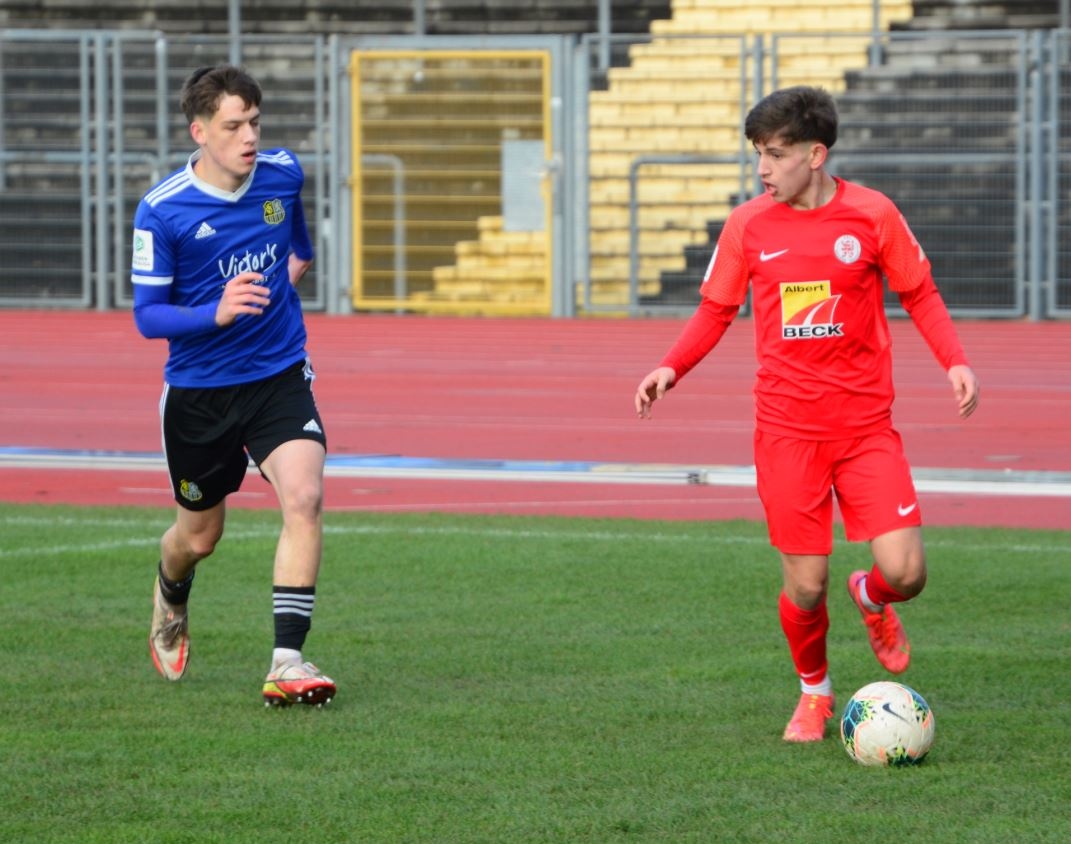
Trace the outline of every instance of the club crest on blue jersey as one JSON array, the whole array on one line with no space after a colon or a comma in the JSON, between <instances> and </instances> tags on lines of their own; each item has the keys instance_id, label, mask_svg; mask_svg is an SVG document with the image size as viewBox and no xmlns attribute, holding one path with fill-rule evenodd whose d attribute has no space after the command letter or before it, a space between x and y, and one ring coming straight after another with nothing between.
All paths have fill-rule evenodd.
<instances>
[{"instance_id":1,"label":"club crest on blue jersey","mask_svg":"<svg viewBox=\"0 0 1071 844\"><path fill-rule=\"evenodd\" d=\"M263 217L265 222L269 224L276 225L282 223L286 217L285 209L281 200L277 198L268 200L263 203Z\"/></svg>"}]
</instances>

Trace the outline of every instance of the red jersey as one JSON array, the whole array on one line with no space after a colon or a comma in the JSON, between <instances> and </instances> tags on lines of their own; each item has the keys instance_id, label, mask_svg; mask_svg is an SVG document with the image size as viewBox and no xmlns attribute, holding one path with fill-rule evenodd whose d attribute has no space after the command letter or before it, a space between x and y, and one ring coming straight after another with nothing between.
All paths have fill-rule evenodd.
<instances>
[{"instance_id":1,"label":"red jersey","mask_svg":"<svg viewBox=\"0 0 1071 844\"><path fill-rule=\"evenodd\" d=\"M834 198L820 208L798 211L763 194L736 208L726 222L702 284L701 294L723 307L744 304L750 283L759 369L755 387L757 428L771 433L806 439L836 439L860 436L889 427L894 396L890 337L883 304L883 275L894 292L905 293L933 283L929 261L894 203L878 191L838 179Z\"/></svg>"}]
</instances>

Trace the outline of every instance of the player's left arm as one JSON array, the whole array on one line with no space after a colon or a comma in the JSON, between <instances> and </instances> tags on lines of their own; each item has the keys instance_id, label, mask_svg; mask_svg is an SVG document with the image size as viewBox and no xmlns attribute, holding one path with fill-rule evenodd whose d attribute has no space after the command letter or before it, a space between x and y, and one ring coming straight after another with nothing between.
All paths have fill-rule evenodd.
<instances>
[{"instance_id":1,"label":"player's left arm","mask_svg":"<svg viewBox=\"0 0 1071 844\"><path fill-rule=\"evenodd\" d=\"M977 408L979 397L979 382L971 368L943 299L933 279L930 263L903 216L890 202L879 222L879 235L881 242L882 265L892 290L896 292L902 304L936 359L948 375L961 417L966 418Z\"/></svg>"},{"instance_id":2,"label":"player's left arm","mask_svg":"<svg viewBox=\"0 0 1071 844\"><path fill-rule=\"evenodd\" d=\"M959 415L964 418L969 417L977 407L979 398L979 382L970 366L946 306L930 274L926 273L922 281L914 289L898 292L899 299L936 359L946 371L957 402Z\"/></svg>"},{"instance_id":3,"label":"player's left arm","mask_svg":"<svg viewBox=\"0 0 1071 844\"><path fill-rule=\"evenodd\" d=\"M302 199L299 192L293 207L292 217L291 250L288 256L288 270L290 283L296 286L312 264L314 253L306 221Z\"/></svg>"},{"instance_id":4,"label":"player's left arm","mask_svg":"<svg viewBox=\"0 0 1071 844\"><path fill-rule=\"evenodd\" d=\"M301 259L296 253L291 252L288 258L288 271L290 283L296 286L312 264L312 259Z\"/></svg>"}]
</instances>

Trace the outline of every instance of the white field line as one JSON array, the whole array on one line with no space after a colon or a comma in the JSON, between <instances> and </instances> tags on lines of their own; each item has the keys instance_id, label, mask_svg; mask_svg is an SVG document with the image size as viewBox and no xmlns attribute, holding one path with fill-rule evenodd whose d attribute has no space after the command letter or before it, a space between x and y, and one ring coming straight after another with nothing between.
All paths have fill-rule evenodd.
<instances>
[{"instance_id":1,"label":"white field line","mask_svg":"<svg viewBox=\"0 0 1071 844\"><path fill-rule=\"evenodd\" d=\"M325 524L325 537L393 535L418 536L457 536L508 541L525 540L580 540L598 542L626 542L630 544L711 544L711 536L689 532L641 531L595 531L579 530L496 528L476 526L340 525ZM66 543L15 549L0 548L0 559L27 556L60 555L134 548L157 548L160 534L166 527L166 521L161 521L152 534L143 536L117 536L114 540L91 543ZM54 518L18 515L0 518L1 525L40 527L44 529L113 528L118 531L148 531L154 529L141 520L89 516L85 518L73 517ZM972 543L933 540L926 543L928 548L951 548L982 553L1024 553L1071 554L1071 544ZM274 542L278 535L278 526L266 525L262 527L248 527L226 531L224 541L260 540ZM746 536L737 535L719 538L716 544L737 545L769 545L765 535Z\"/></svg>"},{"instance_id":2,"label":"white field line","mask_svg":"<svg viewBox=\"0 0 1071 844\"><path fill-rule=\"evenodd\" d=\"M382 478L432 480L459 480L656 485L695 485L755 488L754 466L686 466L662 464L574 462L448 460L428 461L397 458L394 465L383 465L391 460L374 459L362 464L362 457L332 456L328 458L324 476L331 478ZM1015 497L1071 497L1071 472L1031 472L922 468L913 472L917 490L921 493ZM167 471L160 455L129 455L114 453L23 452L10 449L0 452L0 467L25 468L82 469L109 471Z\"/></svg>"}]
</instances>

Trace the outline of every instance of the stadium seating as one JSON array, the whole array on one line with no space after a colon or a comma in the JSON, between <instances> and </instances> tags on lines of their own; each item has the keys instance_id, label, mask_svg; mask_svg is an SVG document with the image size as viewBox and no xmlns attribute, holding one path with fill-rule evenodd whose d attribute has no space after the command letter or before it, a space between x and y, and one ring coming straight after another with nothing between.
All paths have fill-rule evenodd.
<instances>
[{"instance_id":1,"label":"stadium seating","mask_svg":"<svg viewBox=\"0 0 1071 844\"><path fill-rule=\"evenodd\" d=\"M595 77L589 112L591 286L596 304L614 306L627 303L629 266L629 169L638 154L738 154L739 150L741 51L755 34L779 33L777 84L820 83L839 94L846 143L865 137L890 150L911 150L921 137L935 139L950 131L966 98L933 99L911 93L954 85L979 101L1009 67L1009 58L957 36L889 50L883 67L866 69L866 36L872 25L870 0L830 0L819 8L786 0L612 0L614 33L637 35L636 44L613 50L614 68ZM417 223L442 217L453 193L476 197L465 225L437 225L439 240L418 244L409 266L428 296L457 301L476 296L514 302L533 296L544 238L506 231L501 216L497 149L470 167L472 179L461 186L430 157L411 172L415 194L405 197ZM640 281L642 304L690 304L722 219L742 195L736 165L647 165L640 171ZM44 296L68 294L81 286L81 222L79 166L54 162L8 164L0 204L0 245L24 286ZM69 117L78 95L80 69L22 43L6 50L4 60L4 143L9 148L76 148L81 125ZM0 28L161 30L171 35L228 32L227 4L218 0L6 0L0 7ZM439 0L427 3L426 31L432 34L588 33L597 27L597 0ZM413 31L413 0L356 3L345 0L242 0L242 28L251 34L322 33L408 34ZM1057 25L1059 0L884 0L880 24L891 29L924 31ZM308 153L317 131L308 95L314 70L308 56L281 44L252 56L282 70L270 81L273 110L288 115L284 125L273 125L272 141ZM124 53L124 148L134 158L155 148L156 90L136 72L154 60L150 43ZM933 199L940 181L917 179L905 168L890 168L881 186L903 203L913 223L949 213ZM367 257L387 284L390 260L387 171L368 170L366 187L383 216ZM988 103L1006 114L974 132L1000 140L1015 122L1015 105L998 93ZM170 49L174 91L188 67L205 61L197 46L177 43ZM176 155L190 146L183 120L172 113L168 129ZM139 183L147 178L146 166L135 161L121 175ZM972 171L980 190L1004 177ZM992 268L1009 258L980 251L983 263ZM830 32L860 32L860 38L825 37ZM851 177L859 171L847 163L840 172ZM40 242L49 244L48 262L42 259ZM979 270L963 263L964 279Z\"/></svg>"},{"instance_id":2,"label":"stadium seating","mask_svg":"<svg viewBox=\"0 0 1071 844\"><path fill-rule=\"evenodd\" d=\"M891 41L882 66L845 71L838 91L842 135L832 160L838 175L871 185L893 196L923 241L945 296L959 308L980 308L989 303L1014 301L1017 253L1013 240L1017 219L1014 162L987 159L986 152L1008 153L1015 149L1022 104L1017 98L1017 49L1013 40L972 37L963 31L977 28L1002 29L1027 25L1049 27L1057 25L1057 0L1006 0L1000 3L916 1L914 17L893 24L895 30L927 33L927 38ZM697 302L698 288L724 217L709 221L707 242L686 248L683 269L663 271L658 287L643 299L645 304L686 305ZM953 154L957 162L928 165L919 160L924 152ZM868 153L837 160L844 148ZM915 160L901 161L891 157L898 153L915 154ZM1065 250L1061 259L1065 275L1071 258ZM935 37L938 31L949 31L948 38ZM883 163L886 153L893 163Z\"/></svg>"},{"instance_id":3,"label":"stadium seating","mask_svg":"<svg viewBox=\"0 0 1071 844\"><path fill-rule=\"evenodd\" d=\"M227 0L6 0L0 7L0 26L34 28L158 29L169 34L227 34L229 25ZM369 3L350 0L242 0L240 7L243 31L252 34L408 34L414 31L414 0L378 0ZM434 0L425 4L425 27L427 34L591 33L597 29L598 0L528 0L522 4L513 0ZM651 20L667 15L671 0L611 0L611 16L615 33L647 32Z\"/></svg>"},{"instance_id":4,"label":"stadium seating","mask_svg":"<svg viewBox=\"0 0 1071 844\"><path fill-rule=\"evenodd\" d=\"M590 288L593 305L626 306L630 289L629 170L637 156L651 153L674 154L733 155L739 151L741 112L739 85L746 38L757 33L871 32L874 10L870 0L835 0L817 15L812 7L778 2L743 3L738 0L677 0L671 18L651 22L653 38L630 47L627 64L610 69L605 90L592 91L589 109ZM726 214L741 192L738 165L656 165L644 166L639 186L639 289L643 301L661 303L663 273L685 270L688 246L709 250L708 220ZM811 37L781 43L780 79L842 88L845 71L866 64L867 38ZM491 297L515 302L520 293L509 286L510 273L504 270L501 228L484 225L478 241L459 244L457 264L435 270L434 296L463 298L473 291L489 292L480 278L498 278ZM881 5L883 24L910 15L910 5L902 0L889 0ZM533 259L527 248L516 253L517 279L525 278Z\"/></svg>"},{"instance_id":5,"label":"stadium seating","mask_svg":"<svg viewBox=\"0 0 1071 844\"><path fill-rule=\"evenodd\" d=\"M590 106L591 286L596 304L626 304L630 266L626 205L629 169L637 155L644 153L736 156L740 153L742 112L740 82L752 35L780 33L785 36L779 43L778 83L822 84L834 91L842 89L845 70L866 65L867 34L873 27L873 8L869 0L836 0L817 11L813 6L774 0L749 4L733 0L685 0L675 3L673 18L652 23L653 40L632 46L629 66L610 70L608 90L593 92ZM640 173L639 290L644 302L660 302L663 273L685 269L684 247L698 245L707 250L707 221L725 215L741 194L738 164L686 165L657 164L643 167ZM889 0L880 6L883 25L910 16L909 2ZM860 38L820 37L827 32L860 33Z\"/></svg>"},{"instance_id":6,"label":"stadium seating","mask_svg":"<svg viewBox=\"0 0 1071 844\"><path fill-rule=\"evenodd\" d=\"M8 163L0 206L0 243L16 271L3 292L19 295L28 290L44 297L76 295L83 282L80 220L87 216L79 206L82 175L78 163L51 162L46 165ZM429 143L408 167L406 184L416 191L405 199L411 219L407 268L415 289L441 284L446 298L473 287L470 282L450 283L456 277L454 243L463 254L462 268L474 266L473 244L497 231L494 223L501 211L498 145L488 145L483 157L469 162L470 182L459 185L456 173L442 173ZM229 26L226 1L212 0L8 0L0 6L0 27L19 29L161 31L169 35L170 91L176 91L189 68L222 57L181 39L201 35L225 36ZM78 149L81 126L76 118L80 72L76 62L57 67L53 47L24 42L4 52L4 138L7 149ZM599 0L435 0L425 5L424 30L430 35L558 34L592 32L598 28ZM252 35L368 34L399 35L414 33L414 0L381 0L371 3L342 0L242 0L242 31ZM271 143L288 146L307 156L313 148L317 128L308 93L313 87L314 70L306 50L289 50L284 41L266 47L246 45L243 56L248 64L271 69L265 82L273 115L286 115L286 121L272 120ZM149 75L136 70L153 66L152 42L124 46L123 145L132 162L121 171L128 184L144 185L157 174L136 158L153 150L157 135L156 92ZM389 171L368 167L366 175L372 213L384 218L371 224L366 258L382 283L389 283L391 254ZM616 34L647 33L651 20L669 15L670 0L611 0L611 23ZM177 166L190 144L187 129L169 103L169 143ZM464 195L468 220L451 220L449 206ZM461 154L449 136L436 135L455 166ZM518 278L528 260L514 237L502 241L518 254ZM38 249L43 218L46 242L56 244L44 262ZM501 260L502 243L488 246L488 271ZM389 115L371 129L382 138L391 131ZM469 91L469 113L479 114L480 106ZM120 210L128 221L134 210L129 199ZM435 283L432 270L442 268ZM48 205L41 213L28 211Z\"/></svg>"}]
</instances>

